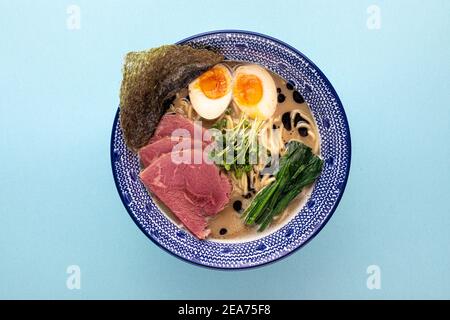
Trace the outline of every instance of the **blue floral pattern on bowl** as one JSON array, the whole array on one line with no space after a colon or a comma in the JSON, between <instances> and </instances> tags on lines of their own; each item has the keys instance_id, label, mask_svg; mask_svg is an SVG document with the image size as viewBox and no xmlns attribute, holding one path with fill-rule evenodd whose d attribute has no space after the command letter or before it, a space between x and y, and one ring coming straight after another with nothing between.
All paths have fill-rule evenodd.
<instances>
[{"instance_id":1,"label":"blue floral pattern on bowl","mask_svg":"<svg viewBox=\"0 0 450 320\"><path fill-rule=\"evenodd\" d=\"M208 48L221 53L229 60L238 60L261 64L285 79L291 81L309 105L317 124L321 140L321 156L325 161L323 172L316 182L309 199L296 215L284 226L268 235L255 240L243 242L232 242L201 241L171 222L157 206L138 177L139 169L139 161L137 155L128 150L125 144L119 122L120 107L117 112L113 126L111 140L111 157L112 169L118 192L126 209L135 222L148 237L165 250L187 261L203 266L226 269L240 269L262 265L280 259L301 247L316 235L326 223L335 210L344 191L350 169L351 147L349 127L343 107L337 94L323 73L307 58L297 50L278 40L265 35L244 31L231 30L210 32L194 36L179 42L179 44L188 44L194 47Z\"/></svg>"}]
</instances>

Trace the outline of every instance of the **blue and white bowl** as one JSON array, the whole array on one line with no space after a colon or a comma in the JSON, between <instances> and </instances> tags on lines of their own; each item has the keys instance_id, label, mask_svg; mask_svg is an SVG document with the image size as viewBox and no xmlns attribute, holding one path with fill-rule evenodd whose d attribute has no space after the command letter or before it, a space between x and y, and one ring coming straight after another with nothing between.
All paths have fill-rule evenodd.
<instances>
[{"instance_id":1,"label":"blue and white bowl","mask_svg":"<svg viewBox=\"0 0 450 320\"><path fill-rule=\"evenodd\" d=\"M128 150L125 144L119 121L119 108L114 121L111 140L111 157L112 169L118 192L126 209L139 228L154 242L162 248L180 258L192 263L209 267L227 269L240 269L258 266L277 260L290 254L304 245L316 235L327 222L337 207L345 188L350 168L351 144L349 128L344 109L337 94L331 84L317 66L296 49L276 39L264 35L246 31L227 30L204 33L182 40L178 44L188 44L194 47L207 47L221 53L229 60L237 60L261 64L287 80L291 80L309 105L317 124L321 140L321 156L325 162L322 174L318 179L307 202L289 222L279 229L261 238L249 241L236 243L199 240L176 225L162 213L139 179L139 161L137 155Z\"/></svg>"}]
</instances>

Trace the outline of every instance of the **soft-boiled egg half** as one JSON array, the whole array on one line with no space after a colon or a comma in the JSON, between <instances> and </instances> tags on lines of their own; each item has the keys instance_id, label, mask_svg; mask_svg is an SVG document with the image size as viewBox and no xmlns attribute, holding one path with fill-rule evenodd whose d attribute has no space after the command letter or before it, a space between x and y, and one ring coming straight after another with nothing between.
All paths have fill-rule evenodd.
<instances>
[{"instance_id":1,"label":"soft-boiled egg half","mask_svg":"<svg viewBox=\"0 0 450 320\"><path fill-rule=\"evenodd\" d=\"M262 120L270 118L275 112L277 104L277 95L275 82L269 72L259 65L250 64L240 66L234 71L233 92L233 100L238 107L251 118L257 118Z\"/></svg>"},{"instance_id":2,"label":"soft-boiled egg half","mask_svg":"<svg viewBox=\"0 0 450 320\"><path fill-rule=\"evenodd\" d=\"M210 120L218 118L223 113L230 103L232 96L232 76L229 68L221 64L217 64L189 84L189 98L194 109L202 118Z\"/></svg>"}]
</instances>

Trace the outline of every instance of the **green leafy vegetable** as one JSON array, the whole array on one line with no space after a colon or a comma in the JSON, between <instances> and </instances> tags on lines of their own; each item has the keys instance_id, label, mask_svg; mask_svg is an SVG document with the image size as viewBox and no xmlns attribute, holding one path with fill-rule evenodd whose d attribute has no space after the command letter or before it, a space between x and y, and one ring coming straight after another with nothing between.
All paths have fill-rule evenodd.
<instances>
[{"instance_id":1,"label":"green leafy vegetable","mask_svg":"<svg viewBox=\"0 0 450 320\"><path fill-rule=\"evenodd\" d=\"M211 127L219 130L222 130L226 128L227 121L226 119L222 119L218 121Z\"/></svg>"},{"instance_id":2,"label":"green leafy vegetable","mask_svg":"<svg viewBox=\"0 0 450 320\"><path fill-rule=\"evenodd\" d=\"M276 175L276 180L258 193L244 213L245 223L249 225L259 224L258 231L262 231L269 226L275 216L279 215L288 205L302 190L306 186L310 185L320 175L323 165L323 161L317 156L313 154L311 148L297 141L290 141L287 148L287 152L280 160L279 170Z\"/></svg>"},{"instance_id":3,"label":"green leafy vegetable","mask_svg":"<svg viewBox=\"0 0 450 320\"><path fill-rule=\"evenodd\" d=\"M242 117L237 125L232 129L226 129L227 119L222 119L216 122L212 127L220 131L214 135L216 143L216 148L211 151L209 155L214 162L226 170L234 172L237 179L251 171L253 164L257 164L260 158L260 153L264 151L261 145L258 144L258 133L263 122L258 120L251 122Z\"/></svg>"}]
</instances>

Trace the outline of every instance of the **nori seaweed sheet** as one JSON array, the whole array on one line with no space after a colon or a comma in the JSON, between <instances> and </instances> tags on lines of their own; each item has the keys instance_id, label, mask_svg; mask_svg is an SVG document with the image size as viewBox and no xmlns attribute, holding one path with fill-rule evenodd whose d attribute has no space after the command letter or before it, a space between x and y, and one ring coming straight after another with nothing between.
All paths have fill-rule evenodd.
<instances>
[{"instance_id":1,"label":"nori seaweed sheet","mask_svg":"<svg viewBox=\"0 0 450 320\"><path fill-rule=\"evenodd\" d=\"M168 102L181 88L185 87L194 79L202 73L224 59L222 55L206 49L197 49L184 45L166 45L156 48L139 52L131 52L126 55L123 70L123 78L120 91L120 123L127 146L134 152L148 143L158 123L170 104Z\"/></svg>"}]
</instances>

